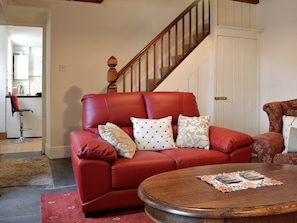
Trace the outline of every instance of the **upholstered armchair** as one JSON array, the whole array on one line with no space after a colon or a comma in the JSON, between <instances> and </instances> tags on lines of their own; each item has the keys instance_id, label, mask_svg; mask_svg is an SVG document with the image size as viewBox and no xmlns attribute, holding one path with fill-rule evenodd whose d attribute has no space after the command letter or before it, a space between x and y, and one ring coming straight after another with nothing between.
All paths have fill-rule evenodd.
<instances>
[{"instance_id":1,"label":"upholstered armchair","mask_svg":"<svg viewBox=\"0 0 297 223\"><path fill-rule=\"evenodd\" d=\"M253 153L257 155L259 162L266 162L282 164L297 164L297 153L289 152L284 153L285 148L288 138L288 133L286 133L287 130L283 130L283 126L287 126L290 125L297 128L297 118L295 119L297 116L297 99L293 100L267 103L263 106L263 110L267 113L269 121L269 132L257 135L253 137L254 142L253 142L252 146ZM286 116L295 116L293 117L287 117L283 119L284 114Z\"/></svg>"}]
</instances>

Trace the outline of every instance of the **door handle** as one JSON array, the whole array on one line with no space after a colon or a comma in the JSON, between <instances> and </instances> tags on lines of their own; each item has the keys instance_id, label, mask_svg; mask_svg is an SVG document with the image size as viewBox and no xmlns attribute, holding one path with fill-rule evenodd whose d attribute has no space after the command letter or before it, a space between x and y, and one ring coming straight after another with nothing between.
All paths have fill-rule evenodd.
<instances>
[{"instance_id":1,"label":"door handle","mask_svg":"<svg viewBox=\"0 0 297 223\"><path fill-rule=\"evenodd\" d=\"M213 99L218 100L227 100L227 97L221 96L220 97L216 97Z\"/></svg>"}]
</instances>

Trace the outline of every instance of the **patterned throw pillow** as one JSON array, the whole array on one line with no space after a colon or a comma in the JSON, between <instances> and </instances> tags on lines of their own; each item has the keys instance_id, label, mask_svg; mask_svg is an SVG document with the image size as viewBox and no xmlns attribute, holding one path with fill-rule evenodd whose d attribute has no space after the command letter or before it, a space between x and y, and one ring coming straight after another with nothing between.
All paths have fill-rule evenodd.
<instances>
[{"instance_id":1,"label":"patterned throw pillow","mask_svg":"<svg viewBox=\"0 0 297 223\"><path fill-rule=\"evenodd\" d=\"M210 146L209 138L210 116L188 117L180 114L178 118L178 133L176 141L177 146L180 147L184 147L203 148L207 150L209 150Z\"/></svg>"},{"instance_id":2,"label":"patterned throw pillow","mask_svg":"<svg viewBox=\"0 0 297 223\"><path fill-rule=\"evenodd\" d=\"M284 138L284 142L285 150L281 153L288 153L288 146L290 134L290 131L291 127L297 128L297 117L292 116L288 116L284 115L283 118L283 126L282 133Z\"/></svg>"},{"instance_id":3,"label":"patterned throw pillow","mask_svg":"<svg viewBox=\"0 0 297 223\"><path fill-rule=\"evenodd\" d=\"M133 129L134 139L138 150L160 150L176 148L176 146L173 138L173 134L171 122L173 117L169 116L164 118L158 119L144 119L132 117L131 116L131 120L133 124Z\"/></svg>"},{"instance_id":4,"label":"patterned throw pillow","mask_svg":"<svg viewBox=\"0 0 297 223\"><path fill-rule=\"evenodd\" d=\"M98 125L98 129L101 136L101 137L113 146L114 146L119 156L121 156L127 158L133 158L135 154L136 148L136 146L132 139L131 139L129 135L116 125L108 122L106 125Z\"/></svg>"}]
</instances>

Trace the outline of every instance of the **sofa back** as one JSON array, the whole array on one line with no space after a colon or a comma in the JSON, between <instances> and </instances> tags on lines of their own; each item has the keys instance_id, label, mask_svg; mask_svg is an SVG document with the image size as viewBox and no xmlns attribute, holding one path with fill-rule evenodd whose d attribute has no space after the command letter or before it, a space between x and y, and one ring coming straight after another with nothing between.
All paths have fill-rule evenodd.
<instances>
[{"instance_id":1,"label":"sofa back","mask_svg":"<svg viewBox=\"0 0 297 223\"><path fill-rule=\"evenodd\" d=\"M174 137L177 135L177 122L179 114L187 116L199 116L199 111L197 106L195 97L192 93L184 92L155 92L141 93L137 92L131 93L127 92L125 93L93 94L83 96L82 100L82 129L98 133L98 125L104 125L108 122L114 123L123 129L133 138L133 129L130 117L142 118L157 119L169 116L172 116L172 122Z\"/></svg>"},{"instance_id":2,"label":"sofa back","mask_svg":"<svg viewBox=\"0 0 297 223\"><path fill-rule=\"evenodd\" d=\"M267 114L268 115L269 123L269 132L273 132L282 133L282 128L283 124L282 117L284 115L297 117L297 99L293 99L293 100L274 102L272 102L264 104L263 109Z\"/></svg>"}]
</instances>

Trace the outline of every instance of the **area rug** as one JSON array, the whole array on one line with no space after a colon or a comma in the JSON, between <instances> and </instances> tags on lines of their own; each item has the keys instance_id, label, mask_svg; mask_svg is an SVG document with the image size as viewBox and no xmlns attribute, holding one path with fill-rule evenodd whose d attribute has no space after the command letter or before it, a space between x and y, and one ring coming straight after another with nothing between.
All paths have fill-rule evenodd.
<instances>
[{"instance_id":1,"label":"area rug","mask_svg":"<svg viewBox=\"0 0 297 223\"><path fill-rule=\"evenodd\" d=\"M53 180L50 166L48 158L45 156L38 156L36 157L14 158L9 158L1 159L0 164L0 187L24 186L35 186L44 185L53 186Z\"/></svg>"},{"instance_id":2,"label":"area rug","mask_svg":"<svg viewBox=\"0 0 297 223\"><path fill-rule=\"evenodd\" d=\"M81 210L80 206L80 202L76 191L69 192L65 192L56 194L41 194L41 215L42 223L91 223L95 222L102 223L152 223L153 221L148 218L145 213L143 207L139 207L123 209L109 211L106 215L98 217L86 218Z\"/></svg>"}]
</instances>

